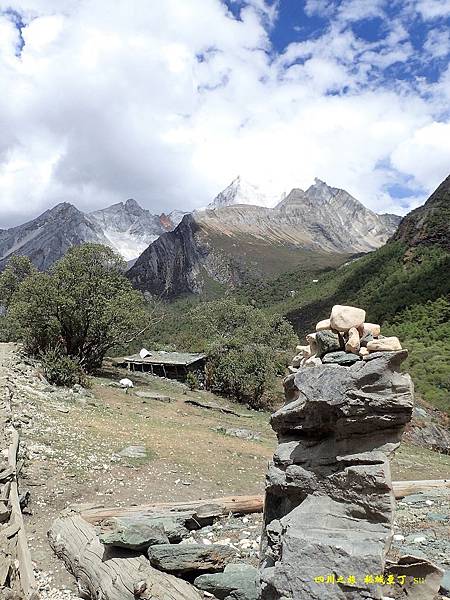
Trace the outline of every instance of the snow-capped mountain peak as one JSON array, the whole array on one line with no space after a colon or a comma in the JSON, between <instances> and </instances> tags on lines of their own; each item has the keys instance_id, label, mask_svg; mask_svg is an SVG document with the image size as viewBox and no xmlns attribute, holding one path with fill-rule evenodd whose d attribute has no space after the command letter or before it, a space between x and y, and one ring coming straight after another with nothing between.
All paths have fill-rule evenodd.
<instances>
[{"instance_id":1,"label":"snow-capped mountain peak","mask_svg":"<svg viewBox=\"0 0 450 600\"><path fill-rule=\"evenodd\" d=\"M240 204L261 206L265 207L272 206L278 202L280 198L280 194L266 188L254 184L239 176L238 176L221 192L216 196L212 202L208 205L207 209L215 209Z\"/></svg>"}]
</instances>

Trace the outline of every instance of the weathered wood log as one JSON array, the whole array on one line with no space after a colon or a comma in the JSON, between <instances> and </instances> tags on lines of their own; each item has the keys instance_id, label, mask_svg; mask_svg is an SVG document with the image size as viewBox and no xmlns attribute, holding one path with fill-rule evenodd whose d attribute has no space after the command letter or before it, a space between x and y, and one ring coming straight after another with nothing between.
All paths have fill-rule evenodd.
<instances>
[{"instance_id":1,"label":"weathered wood log","mask_svg":"<svg viewBox=\"0 0 450 600\"><path fill-rule=\"evenodd\" d=\"M19 572L20 584L24 594L24 598L31 600L38 597L37 592L37 586L35 578L22 514L20 504L17 480L17 456L19 444L19 435L16 429L12 427L12 433L11 444L8 450L8 463L15 473L15 477L10 484L9 501L11 505L11 516L12 526L17 529L17 541L16 550L19 563Z\"/></svg>"},{"instance_id":2,"label":"weathered wood log","mask_svg":"<svg viewBox=\"0 0 450 600\"><path fill-rule=\"evenodd\" d=\"M412 494L430 491L436 489L449 489L449 495L450 493L450 479L443 479L439 480L422 480L400 481L394 481L393 486L395 497L399 499Z\"/></svg>"},{"instance_id":3,"label":"weathered wood log","mask_svg":"<svg viewBox=\"0 0 450 600\"><path fill-rule=\"evenodd\" d=\"M255 495L257 496L233 496L218 498L207 500L199 500L187 502L173 503L158 503L126 507L104 508L92 508L81 511L81 516L85 521L95 524L112 517L123 517L137 514L142 515L148 514L189 512L197 516L202 519L209 517L220 517L231 513L238 514L248 514L262 512L263 506L263 496Z\"/></svg>"},{"instance_id":4,"label":"weathered wood log","mask_svg":"<svg viewBox=\"0 0 450 600\"><path fill-rule=\"evenodd\" d=\"M138 598L145 600L201 600L202 596L193 586L181 579L154 569L145 557L138 554L134 556L128 551L117 548L105 548L98 539L95 529L78 515L68 515L55 520L48 534L50 544L57 556L63 560L67 568L75 577L82 592L94 600L134 600Z\"/></svg>"},{"instance_id":5,"label":"weathered wood log","mask_svg":"<svg viewBox=\"0 0 450 600\"><path fill-rule=\"evenodd\" d=\"M230 408L224 407L218 404L214 404L201 402L197 400L191 399L187 399L189 400L184 400L184 403L187 404L205 409L214 410L222 413L229 414L239 417L248 418L251 416L246 414L239 413Z\"/></svg>"},{"instance_id":6,"label":"weathered wood log","mask_svg":"<svg viewBox=\"0 0 450 600\"><path fill-rule=\"evenodd\" d=\"M252 496L233 496L204 500L198 500L180 503L156 503L126 507L99 507L83 510L81 514L82 518L88 522L95 524L112 517L123 517L131 515L141 515L168 512L190 511L203 517L209 516L214 517L224 516L231 513L238 514L247 514L263 512L264 495L254 495ZM398 500L409 494L425 492L435 489L450 489L450 479L438 480L394 481L393 486L395 496Z\"/></svg>"}]
</instances>

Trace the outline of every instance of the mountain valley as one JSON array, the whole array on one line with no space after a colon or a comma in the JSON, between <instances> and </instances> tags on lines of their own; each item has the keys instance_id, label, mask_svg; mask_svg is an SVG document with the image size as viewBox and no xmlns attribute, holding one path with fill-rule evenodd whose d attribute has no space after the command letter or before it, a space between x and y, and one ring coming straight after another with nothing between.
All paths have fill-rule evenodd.
<instances>
[{"instance_id":1,"label":"mountain valley","mask_svg":"<svg viewBox=\"0 0 450 600\"><path fill-rule=\"evenodd\" d=\"M379 247L392 235L401 219L395 215L378 215L369 210L344 190L331 187L317 179L307 191L295 189L273 208L245 204L223 203L217 208L209 208L186 216L177 228L159 238L146 249L127 274L135 287L147 292L172 298L188 293L201 293L217 284L233 288L246 282L275 275L305 264L311 269L333 267L348 260L352 255L371 251Z\"/></svg>"}]
</instances>

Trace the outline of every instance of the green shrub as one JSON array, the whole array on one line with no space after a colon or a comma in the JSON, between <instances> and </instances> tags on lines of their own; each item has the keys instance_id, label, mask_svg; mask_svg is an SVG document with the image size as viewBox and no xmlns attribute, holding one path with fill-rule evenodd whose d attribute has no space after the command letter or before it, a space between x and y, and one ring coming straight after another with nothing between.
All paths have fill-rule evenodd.
<instances>
[{"instance_id":1,"label":"green shrub","mask_svg":"<svg viewBox=\"0 0 450 600\"><path fill-rule=\"evenodd\" d=\"M269 347L259 345L247 345L249 346L229 349L219 348L208 357L208 387L220 394L233 398L237 401L245 404L254 409L268 408L272 406L275 396L276 365L274 361L273 352Z\"/></svg>"},{"instance_id":2,"label":"green shrub","mask_svg":"<svg viewBox=\"0 0 450 600\"><path fill-rule=\"evenodd\" d=\"M186 377L186 385L188 386L191 391L195 390L199 388L199 379L195 372L189 371Z\"/></svg>"},{"instance_id":3,"label":"green shrub","mask_svg":"<svg viewBox=\"0 0 450 600\"><path fill-rule=\"evenodd\" d=\"M63 351L61 347L54 347L48 349L41 353L40 358L44 374L49 383L60 386L70 387L76 384L86 385L87 381L79 362L66 355Z\"/></svg>"},{"instance_id":4,"label":"green shrub","mask_svg":"<svg viewBox=\"0 0 450 600\"><path fill-rule=\"evenodd\" d=\"M7 315L18 327L18 331L27 351L36 355L61 345L64 354L79 362L86 372L91 372L101 366L104 357L108 351L134 339L137 332L143 330L150 317L143 307L144 303L142 294L133 289L130 283L123 273L125 262L109 248L96 244L85 244L70 248L64 257L56 263L48 273L32 272L22 280L10 298Z\"/></svg>"}]
</instances>

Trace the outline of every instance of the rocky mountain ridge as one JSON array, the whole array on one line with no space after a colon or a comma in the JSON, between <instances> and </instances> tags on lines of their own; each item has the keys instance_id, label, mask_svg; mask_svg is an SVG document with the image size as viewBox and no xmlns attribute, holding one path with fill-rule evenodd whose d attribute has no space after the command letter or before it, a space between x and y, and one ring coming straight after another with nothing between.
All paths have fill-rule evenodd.
<instances>
[{"instance_id":1,"label":"rocky mountain ridge","mask_svg":"<svg viewBox=\"0 0 450 600\"><path fill-rule=\"evenodd\" d=\"M402 221L398 229L391 240L404 242L412 248L420 244L431 245L436 245L446 250L450 250L450 174L438 187L423 205L410 212Z\"/></svg>"},{"instance_id":2,"label":"rocky mountain ridge","mask_svg":"<svg viewBox=\"0 0 450 600\"><path fill-rule=\"evenodd\" d=\"M109 207L88 213L84 213L71 204L64 202L46 211L36 218L24 224L0 231L0 270L5 266L12 255L17 254L28 256L36 267L41 270L46 270L57 260L62 257L71 246L89 242L103 244L109 246L121 254L125 260L129 261L136 258L145 248L161 234L171 230L177 226L182 216L178 211L170 214L154 215L144 209L134 200L128 200Z\"/></svg>"},{"instance_id":3,"label":"rocky mountain ridge","mask_svg":"<svg viewBox=\"0 0 450 600\"><path fill-rule=\"evenodd\" d=\"M155 294L175 297L181 294L201 292L209 280L234 287L244 281L250 271L257 278L268 272L282 272L299 264L300 259L314 259L319 255L326 257L368 252L381 246L392 234L401 218L394 215L376 215L343 190L329 187L323 182L317 180L306 192L296 189L273 208L244 204L230 204L198 211L185 217L174 231L159 238L148 247L128 272L130 279L137 288Z\"/></svg>"}]
</instances>

